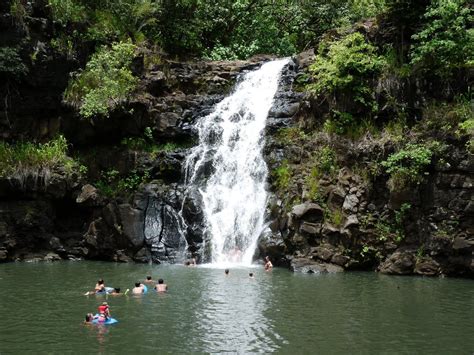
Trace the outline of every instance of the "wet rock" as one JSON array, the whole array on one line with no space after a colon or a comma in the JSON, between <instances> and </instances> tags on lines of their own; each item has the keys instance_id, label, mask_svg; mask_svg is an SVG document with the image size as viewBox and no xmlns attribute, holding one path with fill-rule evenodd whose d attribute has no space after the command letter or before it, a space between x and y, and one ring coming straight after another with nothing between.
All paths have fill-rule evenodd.
<instances>
[{"instance_id":1,"label":"wet rock","mask_svg":"<svg viewBox=\"0 0 474 355\"><path fill-rule=\"evenodd\" d=\"M438 263L437 262L430 258L425 257L418 260L417 260L414 272L417 274L427 276L435 276L439 274L440 272L440 267Z\"/></svg>"},{"instance_id":2,"label":"wet rock","mask_svg":"<svg viewBox=\"0 0 474 355\"><path fill-rule=\"evenodd\" d=\"M385 262L380 265L380 272L387 274L405 275L413 273L415 265L415 256L410 252L397 251L391 255Z\"/></svg>"},{"instance_id":3,"label":"wet rock","mask_svg":"<svg viewBox=\"0 0 474 355\"><path fill-rule=\"evenodd\" d=\"M350 260L351 259L347 256L342 255L337 253L332 256L331 260L330 260L332 264L338 265L342 267L345 267L348 263Z\"/></svg>"},{"instance_id":4,"label":"wet rock","mask_svg":"<svg viewBox=\"0 0 474 355\"><path fill-rule=\"evenodd\" d=\"M286 253L286 247L284 241L281 235L273 233L263 233L258 240L258 249L261 255L265 256L269 256L273 260L280 257Z\"/></svg>"},{"instance_id":5,"label":"wet rock","mask_svg":"<svg viewBox=\"0 0 474 355\"><path fill-rule=\"evenodd\" d=\"M128 256L124 250L117 250L114 256L114 261L118 262L122 262L127 263L132 261L132 259Z\"/></svg>"},{"instance_id":6,"label":"wet rock","mask_svg":"<svg viewBox=\"0 0 474 355\"><path fill-rule=\"evenodd\" d=\"M144 247L138 251L133 257L133 260L137 262L143 263L147 263L150 259L149 255L148 250L146 247Z\"/></svg>"},{"instance_id":7,"label":"wet rock","mask_svg":"<svg viewBox=\"0 0 474 355\"><path fill-rule=\"evenodd\" d=\"M307 258L295 258L291 261L290 268L293 272L304 273L313 273L317 274L324 273L335 273L344 271L342 267L335 265L324 263L319 263Z\"/></svg>"},{"instance_id":8,"label":"wet rock","mask_svg":"<svg viewBox=\"0 0 474 355\"><path fill-rule=\"evenodd\" d=\"M317 258L324 261L330 261L333 255L334 255L334 251L332 250L331 246L325 245L326 246L321 246L313 248L312 249L311 253L312 251L313 258Z\"/></svg>"},{"instance_id":9,"label":"wet rock","mask_svg":"<svg viewBox=\"0 0 474 355\"><path fill-rule=\"evenodd\" d=\"M143 211L133 208L128 204L123 204L118 206L123 232L131 243L133 247L138 249L143 246L145 238L143 230L144 230L144 215Z\"/></svg>"},{"instance_id":10,"label":"wet rock","mask_svg":"<svg viewBox=\"0 0 474 355\"><path fill-rule=\"evenodd\" d=\"M58 254L51 252L50 252L44 257L44 261L57 261L62 259Z\"/></svg>"}]
</instances>

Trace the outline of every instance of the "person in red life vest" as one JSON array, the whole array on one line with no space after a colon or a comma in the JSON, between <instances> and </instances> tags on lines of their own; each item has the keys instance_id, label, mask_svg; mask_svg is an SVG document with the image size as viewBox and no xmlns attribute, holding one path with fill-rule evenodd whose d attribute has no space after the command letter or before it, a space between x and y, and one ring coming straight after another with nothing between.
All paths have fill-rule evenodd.
<instances>
[{"instance_id":1,"label":"person in red life vest","mask_svg":"<svg viewBox=\"0 0 474 355\"><path fill-rule=\"evenodd\" d=\"M107 302L103 302L98 308L99 318L102 314L106 319L110 317L110 310Z\"/></svg>"}]
</instances>

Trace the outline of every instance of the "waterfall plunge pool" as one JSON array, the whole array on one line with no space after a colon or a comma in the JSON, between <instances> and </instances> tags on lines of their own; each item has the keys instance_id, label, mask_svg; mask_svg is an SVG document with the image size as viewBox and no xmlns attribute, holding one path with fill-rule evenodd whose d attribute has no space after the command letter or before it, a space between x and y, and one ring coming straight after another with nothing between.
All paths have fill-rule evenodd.
<instances>
[{"instance_id":1,"label":"waterfall plunge pool","mask_svg":"<svg viewBox=\"0 0 474 355\"><path fill-rule=\"evenodd\" d=\"M471 354L474 350L474 341L471 328L474 317L474 285L473 280L386 276L374 273L345 273L329 275L303 275L276 268L271 272L264 272L261 266L231 268L229 276L225 276L223 268L125 264L86 261L66 262L52 263L13 263L0 265L0 312L2 319L0 326L0 354L33 353L37 354L92 353L169 353L178 354L201 353L280 353L285 354L410 353ZM85 326L81 323L86 312L94 312L106 296L82 296L86 291L93 288L97 278L104 278L108 286L131 288L136 280L143 280L146 275L152 275L154 279L163 278L170 288L167 294L148 293L142 296L120 296L107 298L112 314L120 322L113 326ZM249 279L248 272L256 274L254 279Z\"/></svg>"}]
</instances>

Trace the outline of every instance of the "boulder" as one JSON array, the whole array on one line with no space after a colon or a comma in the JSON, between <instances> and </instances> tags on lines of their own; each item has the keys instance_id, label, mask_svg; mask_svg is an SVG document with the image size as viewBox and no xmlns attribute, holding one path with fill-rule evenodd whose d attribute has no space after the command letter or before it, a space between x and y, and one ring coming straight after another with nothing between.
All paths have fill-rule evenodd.
<instances>
[{"instance_id":1,"label":"boulder","mask_svg":"<svg viewBox=\"0 0 474 355\"><path fill-rule=\"evenodd\" d=\"M300 227L300 233L304 235L311 236L316 236L320 234L321 230L321 225L307 222L303 222Z\"/></svg>"},{"instance_id":2,"label":"boulder","mask_svg":"<svg viewBox=\"0 0 474 355\"><path fill-rule=\"evenodd\" d=\"M263 233L258 240L258 248L260 255L269 256L273 261L277 257L279 257L285 253L286 247L282 237L279 233Z\"/></svg>"},{"instance_id":3,"label":"boulder","mask_svg":"<svg viewBox=\"0 0 474 355\"><path fill-rule=\"evenodd\" d=\"M58 254L51 252L50 253L46 253L48 254L44 257L44 261L56 261L61 260L61 258Z\"/></svg>"},{"instance_id":4,"label":"boulder","mask_svg":"<svg viewBox=\"0 0 474 355\"><path fill-rule=\"evenodd\" d=\"M86 204L92 206L94 206L98 204L98 194L97 189L93 186L89 184L83 185L80 193L76 199L76 203L82 204Z\"/></svg>"},{"instance_id":5,"label":"boulder","mask_svg":"<svg viewBox=\"0 0 474 355\"><path fill-rule=\"evenodd\" d=\"M463 252L467 252L473 249L474 249L474 241L472 240L467 240L464 238L460 237L456 237L453 242L452 244L452 248L457 251Z\"/></svg>"},{"instance_id":6,"label":"boulder","mask_svg":"<svg viewBox=\"0 0 474 355\"><path fill-rule=\"evenodd\" d=\"M304 273L312 273L316 274L327 273L335 273L345 271L342 267L326 263L319 263L307 258L295 258L291 260L290 268L293 272Z\"/></svg>"},{"instance_id":7,"label":"boulder","mask_svg":"<svg viewBox=\"0 0 474 355\"><path fill-rule=\"evenodd\" d=\"M294 206L291 212L292 216L297 219L309 222L315 223L322 222L324 215L324 209L320 205L313 203L306 203Z\"/></svg>"},{"instance_id":8,"label":"boulder","mask_svg":"<svg viewBox=\"0 0 474 355\"><path fill-rule=\"evenodd\" d=\"M317 258L319 259L327 262L331 260L332 256L334 255L334 251L332 249L329 245L324 245L326 246L320 246L313 248L312 247L311 253L312 251L313 258Z\"/></svg>"},{"instance_id":9,"label":"boulder","mask_svg":"<svg viewBox=\"0 0 474 355\"><path fill-rule=\"evenodd\" d=\"M435 276L439 274L440 272L440 267L438 263L434 260L428 257L424 257L416 261L416 264L414 272L417 274L427 276Z\"/></svg>"},{"instance_id":10,"label":"boulder","mask_svg":"<svg viewBox=\"0 0 474 355\"><path fill-rule=\"evenodd\" d=\"M330 261L332 262L330 263L343 267L345 267L348 263L350 261L350 257L349 257L338 253L333 255Z\"/></svg>"},{"instance_id":11,"label":"boulder","mask_svg":"<svg viewBox=\"0 0 474 355\"><path fill-rule=\"evenodd\" d=\"M346 211L355 212L357 212L358 209L359 199L355 194L350 194L345 197L343 205L343 209Z\"/></svg>"},{"instance_id":12,"label":"boulder","mask_svg":"<svg viewBox=\"0 0 474 355\"><path fill-rule=\"evenodd\" d=\"M388 274L403 275L412 274L414 270L415 264L415 259L414 254L410 252L397 251L391 255L386 261L381 264L379 268L381 273Z\"/></svg>"},{"instance_id":13,"label":"boulder","mask_svg":"<svg viewBox=\"0 0 474 355\"><path fill-rule=\"evenodd\" d=\"M346 194L343 188L339 186L332 188L329 193L328 200L328 205L333 209L339 209L343 206L346 196Z\"/></svg>"}]
</instances>

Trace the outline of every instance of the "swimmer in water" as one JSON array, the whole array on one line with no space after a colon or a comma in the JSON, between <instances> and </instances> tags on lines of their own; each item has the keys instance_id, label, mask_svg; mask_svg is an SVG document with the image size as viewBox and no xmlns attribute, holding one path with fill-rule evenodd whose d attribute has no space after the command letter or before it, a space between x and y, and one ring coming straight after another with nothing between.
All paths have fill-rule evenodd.
<instances>
[{"instance_id":1,"label":"swimmer in water","mask_svg":"<svg viewBox=\"0 0 474 355\"><path fill-rule=\"evenodd\" d=\"M103 279L99 279L96 284L94 290L95 291L89 291L84 294L85 296L99 293L104 293L106 292L104 280Z\"/></svg>"},{"instance_id":2,"label":"swimmer in water","mask_svg":"<svg viewBox=\"0 0 474 355\"><path fill-rule=\"evenodd\" d=\"M166 284L165 284L163 279L159 279L158 282L158 283L154 288L157 292L164 293L162 292L167 292L168 288Z\"/></svg>"},{"instance_id":3,"label":"swimmer in water","mask_svg":"<svg viewBox=\"0 0 474 355\"><path fill-rule=\"evenodd\" d=\"M145 279L144 283L151 284L155 284L155 281L151 279L153 278L150 276L146 276L146 281Z\"/></svg>"},{"instance_id":4,"label":"swimmer in water","mask_svg":"<svg viewBox=\"0 0 474 355\"><path fill-rule=\"evenodd\" d=\"M265 259L265 263L264 267L265 271L270 271L273 267L273 265L270 260L269 256L266 256Z\"/></svg>"},{"instance_id":5,"label":"swimmer in water","mask_svg":"<svg viewBox=\"0 0 474 355\"><path fill-rule=\"evenodd\" d=\"M135 286L132 290L132 294L142 294L144 293L144 289L143 285L139 282L137 282L136 281Z\"/></svg>"}]
</instances>

